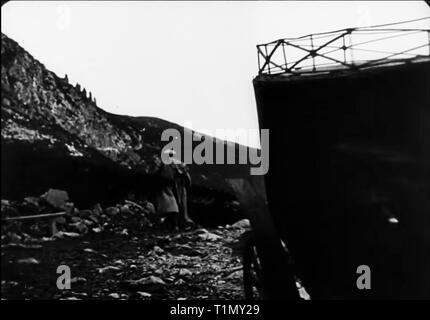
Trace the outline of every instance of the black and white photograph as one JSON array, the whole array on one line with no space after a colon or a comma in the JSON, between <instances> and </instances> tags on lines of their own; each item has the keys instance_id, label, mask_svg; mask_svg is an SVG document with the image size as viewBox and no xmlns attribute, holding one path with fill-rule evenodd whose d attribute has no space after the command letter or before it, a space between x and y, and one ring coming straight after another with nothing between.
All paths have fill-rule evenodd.
<instances>
[{"instance_id":1,"label":"black and white photograph","mask_svg":"<svg viewBox=\"0 0 430 320\"><path fill-rule=\"evenodd\" d=\"M319 300L430 300L430 1L1 1L1 300L134 300L137 306L160 302L159 312L178 320L243 315L255 319L262 315L263 301L289 300L303 307Z\"/></svg>"}]
</instances>

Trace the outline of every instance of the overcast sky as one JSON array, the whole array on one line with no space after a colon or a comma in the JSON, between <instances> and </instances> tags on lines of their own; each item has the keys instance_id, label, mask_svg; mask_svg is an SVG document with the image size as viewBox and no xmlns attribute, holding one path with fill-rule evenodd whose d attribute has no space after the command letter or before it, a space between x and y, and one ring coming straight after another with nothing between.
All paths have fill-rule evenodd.
<instances>
[{"instance_id":1,"label":"overcast sky","mask_svg":"<svg viewBox=\"0 0 430 320\"><path fill-rule=\"evenodd\" d=\"M62 1L32 2L21 1L7 3L1 10L2 19L1 28L3 33L15 40L48 68L60 76L67 74L72 84L79 83L93 93L100 107L110 112L138 116L153 116L165 119L182 125L191 121L194 129L206 132L217 129L258 128L257 116L252 81L257 72L257 58L255 45L287 37L292 37L355 26L381 24L430 16L430 8L422 1L334 2L266 2L262 1L244 2L166 2L84 1L68 2ZM258 137L255 133L248 141L238 141L253 146L259 146Z\"/></svg>"}]
</instances>

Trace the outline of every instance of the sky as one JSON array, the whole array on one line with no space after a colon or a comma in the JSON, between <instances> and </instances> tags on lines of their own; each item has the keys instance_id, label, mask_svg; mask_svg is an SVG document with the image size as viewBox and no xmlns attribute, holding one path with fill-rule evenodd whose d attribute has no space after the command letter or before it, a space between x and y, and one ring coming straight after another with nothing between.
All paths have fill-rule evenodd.
<instances>
[{"instance_id":1,"label":"sky","mask_svg":"<svg viewBox=\"0 0 430 320\"><path fill-rule=\"evenodd\" d=\"M71 84L79 83L96 97L98 106L112 113L136 116L153 116L191 127L198 131L214 135L216 129L254 129L248 137L230 137L229 139L250 146L259 147L257 112L252 80L258 73L256 45L278 39L346 28L395 22L430 16L430 7L423 1L332 1L281 2L275 1L243 1L235 2L213 1L166 2L162 1L88 1L19 1L6 3L1 10L1 31L16 41L49 69L61 77L67 74Z\"/></svg>"}]
</instances>

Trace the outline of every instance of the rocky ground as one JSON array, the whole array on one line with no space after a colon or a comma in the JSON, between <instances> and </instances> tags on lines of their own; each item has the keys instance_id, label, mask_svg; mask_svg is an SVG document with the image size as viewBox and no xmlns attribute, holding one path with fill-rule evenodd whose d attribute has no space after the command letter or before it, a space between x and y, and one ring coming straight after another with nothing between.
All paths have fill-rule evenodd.
<instances>
[{"instance_id":1,"label":"rocky ground","mask_svg":"<svg viewBox=\"0 0 430 320\"><path fill-rule=\"evenodd\" d=\"M240 236L245 230L241 228L220 228L212 230L199 229L178 234L161 232L151 234L129 235L110 233L93 234L82 237L60 239L55 241L45 241L28 245L5 245L2 249L2 299L243 299L241 262L239 257L234 251ZM56 284L58 275L56 272L59 265L70 266L72 279L70 290L58 290Z\"/></svg>"},{"instance_id":2,"label":"rocky ground","mask_svg":"<svg viewBox=\"0 0 430 320\"><path fill-rule=\"evenodd\" d=\"M1 299L244 299L240 252L241 243L240 239L249 227L246 219L233 225L221 226L214 229L197 228L180 232L168 232L158 225L150 223L148 217L141 212L142 207L136 204L120 205L114 217L107 214L112 208L102 209L98 216L97 225L93 220L98 209L84 210L85 217L80 216L78 212L65 218L59 226L61 230L52 236L31 236L22 229L35 233L48 230L42 227L44 222L32 223L27 229L13 225L6 228L2 224L1 283ZM58 290L57 285L57 267L61 265L68 265L71 271L71 290Z\"/></svg>"}]
</instances>

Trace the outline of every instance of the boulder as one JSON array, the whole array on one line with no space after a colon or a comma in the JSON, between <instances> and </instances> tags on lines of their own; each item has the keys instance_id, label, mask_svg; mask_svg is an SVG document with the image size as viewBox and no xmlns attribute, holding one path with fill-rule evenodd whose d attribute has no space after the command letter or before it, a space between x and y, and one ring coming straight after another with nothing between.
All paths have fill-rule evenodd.
<instances>
[{"instance_id":1,"label":"boulder","mask_svg":"<svg viewBox=\"0 0 430 320\"><path fill-rule=\"evenodd\" d=\"M112 217L116 215L120 212L119 208L115 207L109 207L107 208L106 209L106 213L107 215Z\"/></svg>"},{"instance_id":2,"label":"boulder","mask_svg":"<svg viewBox=\"0 0 430 320\"><path fill-rule=\"evenodd\" d=\"M97 224L99 224L99 220L97 216L93 214L88 217L89 219L90 220Z\"/></svg>"},{"instance_id":3,"label":"boulder","mask_svg":"<svg viewBox=\"0 0 430 320\"><path fill-rule=\"evenodd\" d=\"M87 282L87 279L83 277L72 277L74 278L70 279L70 283Z\"/></svg>"},{"instance_id":4,"label":"boulder","mask_svg":"<svg viewBox=\"0 0 430 320\"><path fill-rule=\"evenodd\" d=\"M80 217L88 217L92 215L93 213L93 211L91 210L80 210L79 213L78 213Z\"/></svg>"},{"instance_id":5,"label":"boulder","mask_svg":"<svg viewBox=\"0 0 430 320\"><path fill-rule=\"evenodd\" d=\"M145 298L150 298L152 295L149 293L141 291L138 291L137 294L142 297Z\"/></svg>"},{"instance_id":6,"label":"boulder","mask_svg":"<svg viewBox=\"0 0 430 320\"><path fill-rule=\"evenodd\" d=\"M90 220L86 219L84 219L83 222L85 225L90 227L90 226L94 225L94 222Z\"/></svg>"},{"instance_id":7,"label":"boulder","mask_svg":"<svg viewBox=\"0 0 430 320\"><path fill-rule=\"evenodd\" d=\"M103 210L100 204L98 202L94 207L92 211L94 216L99 216L103 214Z\"/></svg>"},{"instance_id":8,"label":"boulder","mask_svg":"<svg viewBox=\"0 0 430 320\"><path fill-rule=\"evenodd\" d=\"M15 233L8 233L9 239L11 243L17 243L21 242L22 238L22 237Z\"/></svg>"},{"instance_id":9,"label":"boulder","mask_svg":"<svg viewBox=\"0 0 430 320\"><path fill-rule=\"evenodd\" d=\"M2 101L2 106L9 107L11 106L11 103L9 99L5 98L3 98Z\"/></svg>"},{"instance_id":10,"label":"boulder","mask_svg":"<svg viewBox=\"0 0 430 320\"><path fill-rule=\"evenodd\" d=\"M164 252L164 250L160 247L158 246L154 246L153 249L154 253L161 254L165 253Z\"/></svg>"},{"instance_id":11,"label":"boulder","mask_svg":"<svg viewBox=\"0 0 430 320\"><path fill-rule=\"evenodd\" d=\"M53 238L60 238L60 239L64 237L68 237L75 238L80 236L80 234L73 232L66 232L60 231L54 235ZM52 239L50 238L49 238L47 239Z\"/></svg>"},{"instance_id":12,"label":"boulder","mask_svg":"<svg viewBox=\"0 0 430 320\"><path fill-rule=\"evenodd\" d=\"M88 229L87 225L81 221L79 222L77 222L69 225L73 226L79 233L85 233Z\"/></svg>"},{"instance_id":13,"label":"boulder","mask_svg":"<svg viewBox=\"0 0 430 320\"><path fill-rule=\"evenodd\" d=\"M250 228L250 221L247 219L243 219L238 221L231 226L234 228Z\"/></svg>"},{"instance_id":14,"label":"boulder","mask_svg":"<svg viewBox=\"0 0 430 320\"><path fill-rule=\"evenodd\" d=\"M189 246L190 245L183 245L177 244L173 247L169 248L169 253L176 256L183 255L192 257L199 256L203 256L204 254L204 252L202 252Z\"/></svg>"},{"instance_id":15,"label":"boulder","mask_svg":"<svg viewBox=\"0 0 430 320\"><path fill-rule=\"evenodd\" d=\"M10 202L6 200L2 200L1 209L1 213L2 217L14 217L19 216L21 215L19 211L10 204Z\"/></svg>"},{"instance_id":16,"label":"boulder","mask_svg":"<svg viewBox=\"0 0 430 320\"><path fill-rule=\"evenodd\" d=\"M55 221L56 223L61 224L65 224L66 222L66 218L62 216L58 217L55 219Z\"/></svg>"},{"instance_id":17,"label":"boulder","mask_svg":"<svg viewBox=\"0 0 430 320\"><path fill-rule=\"evenodd\" d=\"M156 213L155 207L151 202L147 201L145 204L145 211L148 213L146 214L152 215Z\"/></svg>"},{"instance_id":18,"label":"boulder","mask_svg":"<svg viewBox=\"0 0 430 320\"><path fill-rule=\"evenodd\" d=\"M133 213L130 209L129 205L124 205L120 207L120 210L121 214L131 214Z\"/></svg>"},{"instance_id":19,"label":"boulder","mask_svg":"<svg viewBox=\"0 0 430 320\"><path fill-rule=\"evenodd\" d=\"M66 202L65 207L65 211L67 215L73 216L77 210L74 206L74 203L70 202Z\"/></svg>"},{"instance_id":20,"label":"boulder","mask_svg":"<svg viewBox=\"0 0 430 320\"><path fill-rule=\"evenodd\" d=\"M42 212L43 208L44 207L40 205L40 198L36 197L26 197L22 203L20 203L18 207L20 212L30 215L34 214L38 214Z\"/></svg>"},{"instance_id":21,"label":"boulder","mask_svg":"<svg viewBox=\"0 0 430 320\"><path fill-rule=\"evenodd\" d=\"M166 289L166 283L160 278L156 276L151 276L143 278L136 280L126 280L122 282L122 285L128 289L139 291L150 292L165 291Z\"/></svg>"},{"instance_id":22,"label":"boulder","mask_svg":"<svg viewBox=\"0 0 430 320\"><path fill-rule=\"evenodd\" d=\"M39 202L40 198L36 197L25 197L24 200L27 203L35 206L39 206Z\"/></svg>"},{"instance_id":23,"label":"boulder","mask_svg":"<svg viewBox=\"0 0 430 320\"><path fill-rule=\"evenodd\" d=\"M41 198L45 200L51 206L56 209L62 209L62 210L66 209L66 203L69 201L69 197L67 192L62 190L54 189L49 189L46 193L41 196Z\"/></svg>"},{"instance_id":24,"label":"boulder","mask_svg":"<svg viewBox=\"0 0 430 320\"><path fill-rule=\"evenodd\" d=\"M74 223L79 222L82 220L80 217L71 217L71 221Z\"/></svg>"},{"instance_id":25,"label":"boulder","mask_svg":"<svg viewBox=\"0 0 430 320\"><path fill-rule=\"evenodd\" d=\"M192 276L192 272L189 269L183 268L179 270L179 275L182 276Z\"/></svg>"},{"instance_id":26,"label":"boulder","mask_svg":"<svg viewBox=\"0 0 430 320\"><path fill-rule=\"evenodd\" d=\"M94 227L96 228L92 228L92 231L95 233L99 233L103 231L104 230L100 227Z\"/></svg>"},{"instance_id":27,"label":"boulder","mask_svg":"<svg viewBox=\"0 0 430 320\"><path fill-rule=\"evenodd\" d=\"M198 235L201 240L206 241L216 241L221 239L222 237L213 233L208 232L206 233L202 233Z\"/></svg>"}]
</instances>

